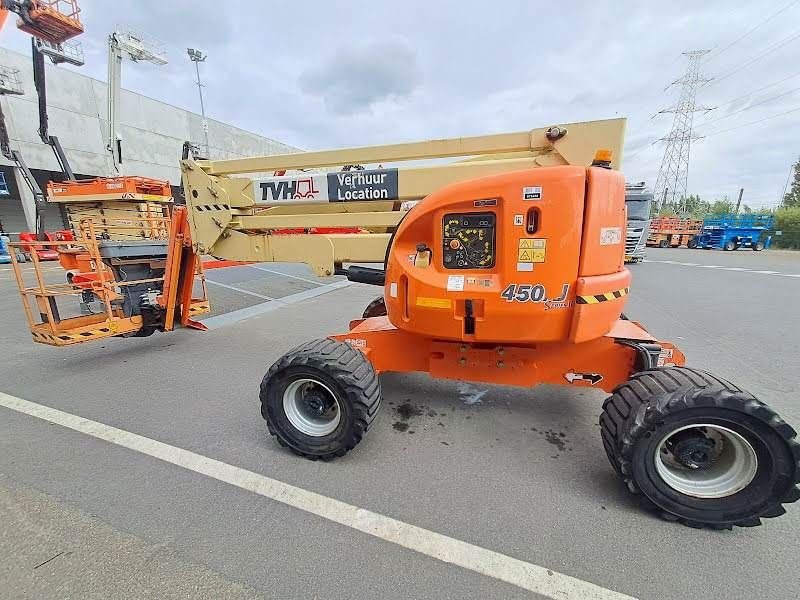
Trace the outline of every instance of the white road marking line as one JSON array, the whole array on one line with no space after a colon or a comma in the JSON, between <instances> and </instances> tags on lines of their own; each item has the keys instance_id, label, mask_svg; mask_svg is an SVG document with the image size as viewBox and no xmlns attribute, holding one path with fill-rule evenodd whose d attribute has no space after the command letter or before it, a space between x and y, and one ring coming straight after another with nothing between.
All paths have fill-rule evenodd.
<instances>
[{"instance_id":1,"label":"white road marking line","mask_svg":"<svg viewBox=\"0 0 800 600\"><path fill-rule=\"evenodd\" d=\"M648 263L671 264L685 266L692 266L702 268L718 269L727 271L738 272L743 272L759 274L772 275L784 277L800 278L800 274L786 273L770 270L759 270L741 267L728 267L720 265L709 265L694 263L689 263L666 260L652 260L646 259L643 261Z\"/></svg>"},{"instance_id":2,"label":"white road marking line","mask_svg":"<svg viewBox=\"0 0 800 600\"><path fill-rule=\"evenodd\" d=\"M252 264L250 265L245 265L248 267L278 275L302 281L313 284L319 286L324 284L318 281L315 281L311 279L267 268L260 265Z\"/></svg>"},{"instance_id":3,"label":"white road marking line","mask_svg":"<svg viewBox=\"0 0 800 600\"><path fill-rule=\"evenodd\" d=\"M252 296L257 297L264 300L274 300L274 298L227 284L219 282L206 278L206 282L210 284L225 288L231 290L244 294Z\"/></svg>"},{"instance_id":4,"label":"white road marking line","mask_svg":"<svg viewBox=\"0 0 800 600\"><path fill-rule=\"evenodd\" d=\"M210 329L216 329L242 321L298 302L328 293L341 288L349 286L352 282L345 280L342 280L308 290L241 309L203 319L202 323Z\"/></svg>"},{"instance_id":5,"label":"white road marking line","mask_svg":"<svg viewBox=\"0 0 800 600\"><path fill-rule=\"evenodd\" d=\"M0 392L0 406L56 424L226 483L422 554L557 600L634 600L628 596L567 575L453 538L301 488L165 443Z\"/></svg>"}]
</instances>

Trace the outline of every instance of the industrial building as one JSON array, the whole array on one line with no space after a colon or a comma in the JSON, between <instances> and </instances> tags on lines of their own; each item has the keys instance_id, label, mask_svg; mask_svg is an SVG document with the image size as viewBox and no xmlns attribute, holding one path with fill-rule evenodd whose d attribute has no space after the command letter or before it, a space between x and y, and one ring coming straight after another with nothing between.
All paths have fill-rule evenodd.
<instances>
[{"instance_id":1,"label":"industrial building","mask_svg":"<svg viewBox=\"0 0 800 600\"><path fill-rule=\"evenodd\" d=\"M179 158L184 141L200 142L203 138L202 116L128 90L122 90L118 115L117 134L122 141L122 160L119 172L124 175L137 175L169 180L176 195L180 193ZM47 89L47 108L50 132L58 136L77 177L117 175L108 149L107 83L48 63L46 67ZM0 96L12 147L20 152L42 188L48 180L64 179L51 148L42 142L37 132L37 97L32 75L31 56L0 48L0 66L17 72L22 93ZM33 196L10 160L0 156L0 231L11 234L34 229L35 211ZM296 148L212 119L207 119L210 156L218 159L292 152ZM48 205L46 219L51 229L66 222L57 205Z\"/></svg>"}]
</instances>

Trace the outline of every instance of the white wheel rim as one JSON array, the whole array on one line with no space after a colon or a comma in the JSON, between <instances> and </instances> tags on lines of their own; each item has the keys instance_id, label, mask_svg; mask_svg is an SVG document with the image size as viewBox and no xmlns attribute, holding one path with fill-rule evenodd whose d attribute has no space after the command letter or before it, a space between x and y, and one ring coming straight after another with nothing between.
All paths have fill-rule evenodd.
<instances>
[{"instance_id":1,"label":"white wheel rim","mask_svg":"<svg viewBox=\"0 0 800 600\"><path fill-rule=\"evenodd\" d=\"M738 433L722 426L707 424L692 424L669 432L658 444L654 461L657 473L668 486L682 494L698 498L720 498L732 495L747 487L754 479L758 466L757 454L750 443ZM714 442L713 455L709 467L694 469L679 463L671 451L668 442L678 433L689 429L699 429L704 431L706 437Z\"/></svg>"},{"instance_id":2,"label":"white wheel rim","mask_svg":"<svg viewBox=\"0 0 800 600\"><path fill-rule=\"evenodd\" d=\"M284 412L291 425L303 434L314 437L321 437L329 434L336 430L341 420L341 408L337 398L326 385L315 379L303 378L292 381L286 388L283 395L283 406ZM318 401L323 401L330 406L323 412L317 408Z\"/></svg>"}]
</instances>

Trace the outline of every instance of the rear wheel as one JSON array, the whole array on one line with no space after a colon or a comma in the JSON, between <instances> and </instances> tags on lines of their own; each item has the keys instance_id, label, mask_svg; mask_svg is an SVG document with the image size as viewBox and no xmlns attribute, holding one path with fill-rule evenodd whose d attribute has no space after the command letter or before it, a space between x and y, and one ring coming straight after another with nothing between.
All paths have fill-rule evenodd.
<instances>
[{"instance_id":1,"label":"rear wheel","mask_svg":"<svg viewBox=\"0 0 800 600\"><path fill-rule=\"evenodd\" d=\"M371 364L362 353L343 342L327 339L307 343L286 354L271 367L263 379L260 394L262 415L266 421L270 434L276 436L280 444L307 458L329 460L345 454L359 443L377 414L380 403L380 388L377 376Z\"/></svg>"},{"instance_id":2,"label":"rear wheel","mask_svg":"<svg viewBox=\"0 0 800 600\"><path fill-rule=\"evenodd\" d=\"M690 238L687 242L687 246L689 249L693 249L697 247L697 242L694 238Z\"/></svg>"},{"instance_id":3,"label":"rear wheel","mask_svg":"<svg viewBox=\"0 0 800 600\"><path fill-rule=\"evenodd\" d=\"M367 306L364 310L362 317L364 318L368 318L387 315L387 311L384 298L385 297L381 296L376 298L371 302Z\"/></svg>"},{"instance_id":4,"label":"rear wheel","mask_svg":"<svg viewBox=\"0 0 800 600\"><path fill-rule=\"evenodd\" d=\"M731 240L731 241L726 242L722 248L726 251L731 251L736 250L737 246L735 242Z\"/></svg>"},{"instance_id":5,"label":"rear wheel","mask_svg":"<svg viewBox=\"0 0 800 600\"><path fill-rule=\"evenodd\" d=\"M664 239L663 239L659 242L658 246L661 248L666 248L670 245L669 244L668 240Z\"/></svg>"},{"instance_id":6,"label":"rear wheel","mask_svg":"<svg viewBox=\"0 0 800 600\"><path fill-rule=\"evenodd\" d=\"M762 251L764 248L764 242L759 240L752 245L752 249L755 251Z\"/></svg>"},{"instance_id":7,"label":"rear wheel","mask_svg":"<svg viewBox=\"0 0 800 600\"><path fill-rule=\"evenodd\" d=\"M762 518L779 516L785 512L782 504L799 500L800 492L795 484L800 482L800 446L795 440L796 432L764 404L732 384L701 371L685 368L671 367L638 373L619 386L604 404L600 420L603 443L610 461L632 492L642 494L663 517L694 527L728 529L734 526L759 526Z\"/></svg>"}]
</instances>

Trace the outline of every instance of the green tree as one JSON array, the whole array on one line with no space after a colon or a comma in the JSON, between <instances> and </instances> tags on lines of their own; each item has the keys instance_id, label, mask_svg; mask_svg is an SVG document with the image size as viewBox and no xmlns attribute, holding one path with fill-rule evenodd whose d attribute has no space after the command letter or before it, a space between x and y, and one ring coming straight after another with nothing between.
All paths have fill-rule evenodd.
<instances>
[{"instance_id":1,"label":"green tree","mask_svg":"<svg viewBox=\"0 0 800 600\"><path fill-rule=\"evenodd\" d=\"M784 195L783 202L783 206L788 208L795 207L800 207L800 159L792 166L792 179L789 191Z\"/></svg>"},{"instance_id":2,"label":"green tree","mask_svg":"<svg viewBox=\"0 0 800 600\"><path fill-rule=\"evenodd\" d=\"M726 197L722 199L714 201L709 208L708 212L714 215L720 215L734 213L735 205Z\"/></svg>"},{"instance_id":3,"label":"green tree","mask_svg":"<svg viewBox=\"0 0 800 600\"><path fill-rule=\"evenodd\" d=\"M773 244L779 247L786 248L800 249L800 206L782 207L775 211L775 232L781 232L781 235L773 235Z\"/></svg>"}]
</instances>

